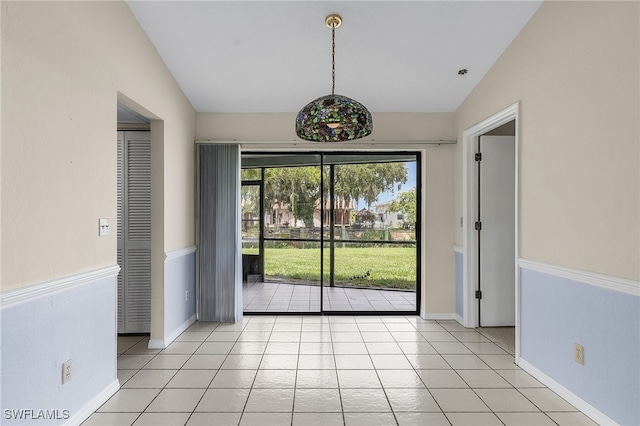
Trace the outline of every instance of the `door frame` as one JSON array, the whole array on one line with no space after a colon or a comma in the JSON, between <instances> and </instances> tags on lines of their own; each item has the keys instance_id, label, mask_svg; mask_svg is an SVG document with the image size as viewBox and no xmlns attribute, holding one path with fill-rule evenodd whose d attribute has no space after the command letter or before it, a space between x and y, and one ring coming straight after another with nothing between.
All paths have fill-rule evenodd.
<instances>
[{"instance_id":1,"label":"door frame","mask_svg":"<svg viewBox=\"0 0 640 426\"><path fill-rule=\"evenodd\" d=\"M148 346L151 349L164 349L170 341L165 335L164 327L165 321L165 296L164 267L165 263L164 230L164 120L131 98L121 92L117 92L117 102L143 117L149 120L148 128L143 129L150 131L151 145L151 323L150 338ZM123 125L116 122L116 129L128 130L130 125Z\"/></svg>"},{"instance_id":2,"label":"door frame","mask_svg":"<svg viewBox=\"0 0 640 426\"><path fill-rule=\"evenodd\" d=\"M515 273L515 340L516 352L515 356L516 364L519 360L520 346L520 280L517 262L519 255L519 212L518 205L519 179L519 102L512 105L464 131L462 139L463 199L463 237L464 241L463 258L463 325L468 328L478 328L478 304L474 293L478 289L479 273L477 259L479 253L477 232L474 226L478 209L478 197L476 189L478 184L478 177L476 171L475 156L478 140L480 136L508 122L515 120L515 249L513 260Z\"/></svg>"},{"instance_id":3,"label":"door frame","mask_svg":"<svg viewBox=\"0 0 640 426\"><path fill-rule=\"evenodd\" d=\"M258 214L259 218L258 220L260 233L258 237L258 246L259 250L258 257L259 269L261 272L261 280L264 281L264 235L263 231L265 223L264 210L264 180L263 176L264 172L264 167L261 170L261 176L259 180L242 180L241 178L240 185L241 189L246 186L249 187L254 186L258 187L259 193L260 194L259 199ZM243 256L242 268L243 266L243 285L244 283L244 272L245 262ZM242 223L245 219L241 216L241 234L243 225ZM239 212L242 215L242 207ZM242 234L241 236L241 246L242 244Z\"/></svg>"},{"instance_id":4,"label":"door frame","mask_svg":"<svg viewBox=\"0 0 640 426\"><path fill-rule=\"evenodd\" d=\"M320 159L319 167L323 168L325 165L324 160L325 156L335 154L347 155L351 154L374 155L383 155L406 154L414 155L416 160L416 226L416 288L415 292L416 302L416 311L352 311L324 310L324 287L330 285L323 282L324 272L324 262L320 261L320 310L305 312L276 312L277 315L411 315L424 316L421 309L425 292L423 288L425 281L423 268L426 239L423 228L423 193L425 185L424 179L425 155L425 149L406 149L402 150L394 149L362 149L358 150L352 149L295 149L288 152L278 148L265 149L261 147L254 149L241 145L240 157L244 154L308 154L319 155ZM336 242L332 236L329 240L324 240L324 233L320 233L320 255L322 260L324 253L324 245L331 241ZM248 311L246 315L274 315L274 312L254 312ZM324 203L320 203L320 217L321 223L325 220ZM263 190L261 194L261 204L263 203L264 191L264 173L265 167L263 167L261 182ZM324 179L320 181L320 192L324 194ZM264 208L261 212L261 222L264 226ZM264 235L261 231L261 246L264 241ZM331 264L331 271L333 271L333 261ZM333 201L329 204L333 207Z\"/></svg>"}]
</instances>

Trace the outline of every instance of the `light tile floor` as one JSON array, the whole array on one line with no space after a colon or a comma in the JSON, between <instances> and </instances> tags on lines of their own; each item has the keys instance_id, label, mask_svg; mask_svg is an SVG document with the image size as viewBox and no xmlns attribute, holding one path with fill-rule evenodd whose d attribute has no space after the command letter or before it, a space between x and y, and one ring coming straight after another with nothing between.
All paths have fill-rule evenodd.
<instances>
[{"instance_id":1,"label":"light tile floor","mask_svg":"<svg viewBox=\"0 0 640 426\"><path fill-rule=\"evenodd\" d=\"M249 282L243 284L244 311L256 313L270 312L274 313L289 312L320 312L320 288L316 285L295 284L274 282ZM383 311L416 312L416 291L382 290L359 288L337 287L324 287L323 289L324 298L322 307L324 311L353 311L376 312Z\"/></svg>"},{"instance_id":2,"label":"light tile floor","mask_svg":"<svg viewBox=\"0 0 640 426\"><path fill-rule=\"evenodd\" d=\"M118 375L122 388L82 425L275 425L329 425L594 425L590 419L515 365L513 355L478 331L466 329L454 321L427 321L414 316L246 316L243 321L235 324L195 323L164 350L147 350L148 336L119 336L118 341Z\"/></svg>"}]
</instances>

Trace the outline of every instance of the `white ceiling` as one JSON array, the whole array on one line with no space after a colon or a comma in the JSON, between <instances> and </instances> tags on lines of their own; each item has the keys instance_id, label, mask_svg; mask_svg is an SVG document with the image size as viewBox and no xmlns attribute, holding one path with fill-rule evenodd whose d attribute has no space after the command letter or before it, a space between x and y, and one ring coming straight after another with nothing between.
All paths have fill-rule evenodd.
<instances>
[{"instance_id":1,"label":"white ceiling","mask_svg":"<svg viewBox=\"0 0 640 426\"><path fill-rule=\"evenodd\" d=\"M373 112L454 112L539 7L542 1L276 1L210 1L128 1L129 6L196 110L200 112L295 112L315 98L331 93L331 30L325 26L325 16L337 12L343 19L343 25L336 30L336 93L356 99ZM464 77L457 74L462 67L470 70Z\"/></svg>"}]
</instances>

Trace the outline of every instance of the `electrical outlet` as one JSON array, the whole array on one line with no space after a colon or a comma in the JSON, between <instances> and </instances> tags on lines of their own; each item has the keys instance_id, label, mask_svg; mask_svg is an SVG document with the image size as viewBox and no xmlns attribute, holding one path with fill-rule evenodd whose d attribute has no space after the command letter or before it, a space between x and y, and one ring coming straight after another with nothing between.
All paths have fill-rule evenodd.
<instances>
[{"instance_id":1,"label":"electrical outlet","mask_svg":"<svg viewBox=\"0 0 640 426\"><path fill-rule=\"evenodd\" d=\"M71 372L72 362L70 358L69 360L68 360L62 364L62 384L64 384L70 380L71 380Z\"/></svg>"},{"instance_id":2,"label":"electrical outlet","mask_svg":"<svg viewBox=\"0 0 640 426\"><path fill-rule=\"evenodd\" d=\"M580 363L578 364L584 365L584 348L582 345L575 343L574 350L574 354L575 362Z\"/></svg>"},{"instance_id":3,"label":"electrical outlet","mask_svg":"<svg viewBox=\"0 0 640 426\"><path fill-rule=\"evenodd\" d=\"M189 301L189 290L186 290L185 293L185 301Z\"/></svg>"}]
</instances>

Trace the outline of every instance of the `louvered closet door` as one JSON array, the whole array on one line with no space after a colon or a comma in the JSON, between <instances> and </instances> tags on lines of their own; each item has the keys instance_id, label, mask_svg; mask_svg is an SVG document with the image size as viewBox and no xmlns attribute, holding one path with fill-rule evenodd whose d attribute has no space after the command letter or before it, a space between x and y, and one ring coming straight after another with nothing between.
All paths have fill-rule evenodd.
<instances>
[{"instance_id":1,"label":"louvered closet door","mask_svg":"<svg viewBox=\"0 0 640 426\"><path fill-rule=\"evenodd\" d=\"M151 149L149 132L124 132L122 138L123 161L122 166L122 193L119 220L119 253L121 257L122 272L120 276L118 301L119 307L118 323L120 333L145 333L150 331L151 273Z\"/></svg>"},{"instance_id":2,"label":"louvered closet door","mask_svg":"<svg viewBox=\"0 0 640 426\"><path fill-rule=\"evenodd\" d=\"M117 132L117 262L121 269L117 279L117 333L124 333L124 277L125 269L123 251L124 250L123 231L123 215L124 193L124 132Z\"/></svg>"}]
</instances>

